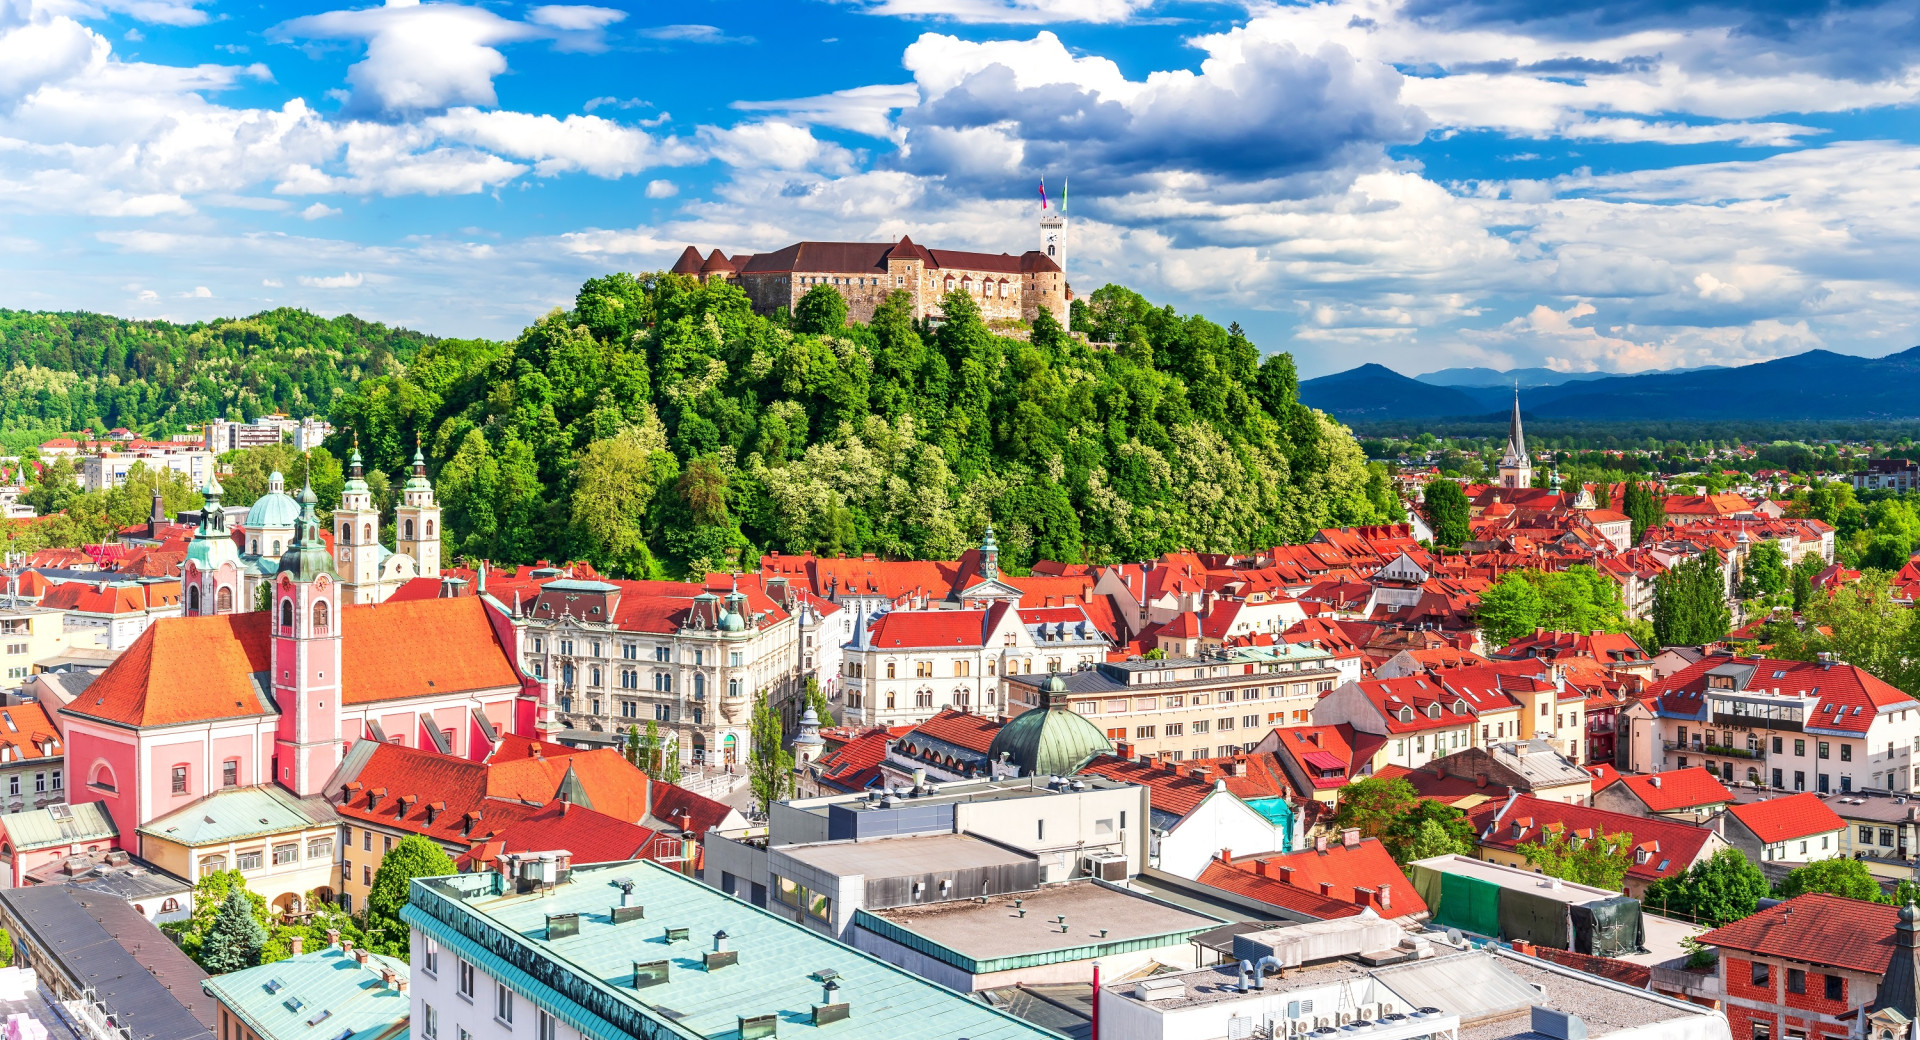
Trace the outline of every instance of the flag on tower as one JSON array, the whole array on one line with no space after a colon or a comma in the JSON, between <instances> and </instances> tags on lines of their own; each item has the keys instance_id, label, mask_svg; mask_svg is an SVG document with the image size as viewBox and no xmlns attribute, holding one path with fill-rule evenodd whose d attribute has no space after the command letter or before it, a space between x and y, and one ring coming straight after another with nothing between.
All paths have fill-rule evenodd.
<instances>
[{"instance_id":1,"label":"flag on tower","mask_svg":"<svg viewBox=\"0 0 1920 1040\"><path fill-rule=\"evenodd\" d=\"M1039 185L1039 192L1042 202L1042 207L1044 211L1048 205L1044 181L1044 177L1041 177Z\"/></svg>"}]
</instances>

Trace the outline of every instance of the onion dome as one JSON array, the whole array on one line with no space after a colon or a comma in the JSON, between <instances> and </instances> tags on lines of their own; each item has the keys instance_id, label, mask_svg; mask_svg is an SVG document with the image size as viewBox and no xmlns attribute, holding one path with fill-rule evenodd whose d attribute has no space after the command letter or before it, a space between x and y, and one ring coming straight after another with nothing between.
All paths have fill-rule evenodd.
<instances>
[{"instance_id":1,"label":"onion dome","mask_svg":"<svg viewBox=\"0 0 1920 1040\"><path fill-rule=\"evenodd\" d=\"M1098 727L1074 710L1068 702L1066 680L1055 673L1040 686L1046 704L1028 710L1005 724L996 734L988 750L989 761L999 762L1003 756L1025 776L1064 776L1076 773L1095 757L1112 751L1112 743Z\"/></svg>"},{"instance_id":2,"label":"onion dome","mask_svg":"<svg viewBox=\"0 0 1920 1040\"><path fill-rule=\"evenodd\" d=\"M300 509L298 502L284 491L284 476L276 470L270 476L266 493L254 502L247 513L245 523L247 530L251 532L266 528L292 528L298 523Z\"/></svg>"}]
</instances>

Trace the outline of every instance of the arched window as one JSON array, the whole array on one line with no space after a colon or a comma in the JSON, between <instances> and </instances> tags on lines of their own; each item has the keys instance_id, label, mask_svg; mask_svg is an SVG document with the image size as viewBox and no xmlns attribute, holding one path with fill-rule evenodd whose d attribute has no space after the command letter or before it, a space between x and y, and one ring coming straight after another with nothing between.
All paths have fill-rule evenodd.
<instances>
[{"instance_id":1,"label":"arched window","mask_svg":"<svg viewBox=\"0 0 1920 1040\"><path fill-rule=\"evenodd\" d=\"M425 536L431 539L434 535L435 529L435 525L432 519L425 520Z\"/></svg>"},{"instance_id":2,"label":"arched window","mask_svg":"<svg viewBox=\"0 0 1920 1040\"><path fill-rule=\"evenodd\" d=\"M117 788L114 775L110 767L104 762L96 762L93 767L89 781L90 786L109 792L116 792Z\"/></svg>"},{"instance_id":3,"label":"arched window","mask_svg":"<svg viewBox=\"0 0 1920 1040\"><path fill-rule=\"evenodd\" d=\"M249 555L259 555L260 549L260 545L259 540L255 539L250 541Z\"/></svg>"},{"instance_id":4,"label":"arched window","mask_svg":"<svg viewBox=\"0 0 1920 1040\"><path fill-rule=\"evenodd\" d=\"M282 550L282 543L277 539L272 542L272 552L275 556L281 554Z\"/></svg>"},{"instance_id":5,"label":"arched window","mask_svg":"<svg viewBox=\"0 0 1920 1040\"><path fill-rule=\"evenodd\" d=\"M693 677L693 692L696 699L704 697L705 678L703 674L695 673Z\"/></svg>"},{"instance_id":6,"label":"arched window","mask_svg":"<svg viewBox=\"0 0 1920 1040\"><path fill-rule=\"evenodd\" d=\"M228 613L233 611L233 597L231 588L223 585L218 588L216 595L216 613Z\"/></svg>"},{"instance_id":7,"label":"arched window","mask_svg":"<svg viewBox=\"0 0 1920 1040\"><path fill-rule=\"evenodd\" d=\"M370 543L373 541L373 532L372 525L363 525L363 544Z\"/></svg>"},{"instance_id":8,"label":"arched window","mask_svg":"<svg viewBox=\"0 0 1920 1040\"><path fill-rule=\"evenodd\" d=\"M179 903L177 899L170 897L164 901L160 910L162 914L178 912L179 908Z\"/></svg>"},{"instance_id":9,"label":"arched window","mask_svg":"<svg viewBox=\"0 0 1920 1040\"><path fill-rule=\"evenodd\" d=\"M404 521L403 528L404 531L403 538L411 541L414 537L414 531L415 527L413 519L408 519Z\"/></svg>"},{"instance_id":10,"label":"arched window","mask_svg":"<svg viewBox=\"0 0 1920 1040\"><path fill-rule=\"evenodd\" d=\"M294 608L292 599L284 599L281 604L280 623L282 628L291 628L294 623Z\"/></svg>"},{"instance_id":11,"label":"arched window","mask_svg":"<svg viewBox=\"0 0 1920 1040\"><path fill-rule=\"evenodd\" d=\"M329 624L329 606L324 600L316 603L313 608L313 625L316 633L327 633Z\"/></svg>"},{"instance_id":12,"label":"arched window","mask_svg":"<svg viewBox=\"0 0 1920 1040\"><path fill-rule=\"evenodd\" d=\"M344 544L351 544L351 526L347 523L342 523L339 534L339 540Z\"/></svg>"},{"instance_id":13,"label":"arched window","mask_svg":"<svg viewBox=\"0 0 1920 1040\"><path fill-rule=\"evenodd\" d=\"M197 586L189 586L187 593L187 604L189 613L197 614L200 610L201 596L199 587Z\"/></svg>"}]
</instances>

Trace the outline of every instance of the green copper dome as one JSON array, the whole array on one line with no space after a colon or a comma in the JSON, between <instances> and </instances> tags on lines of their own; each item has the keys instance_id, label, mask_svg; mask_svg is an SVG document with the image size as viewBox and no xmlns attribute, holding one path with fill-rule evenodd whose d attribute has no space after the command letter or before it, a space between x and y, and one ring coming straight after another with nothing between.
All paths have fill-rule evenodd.
<instances>
[{"instance_id":1,"label":"green copper dome","mask_svg":"<svg viewBox=\"0 0 1920 1040\"><path fill-rule=\"evenodd\" d=\"M284 477L276 470L270 475L267 492L254 502L246 515L245 526L249 532L256 532L264 528L293 528L298 521L301 509L295 499L284 492Z\"/></svg>"},{"instance_id":2,"label":"green copper dome","mask_svg":"<svg viewBox=\"0 0 1920 1040\"><path fill-rule=\"evenodd\" d=\"M1030 709L1003 725L994 738L988 751L989 761L998 762L1003 752L1007 754L1007 761L1026 776L1070 775L1077 772L1095 756L1112 752L1112 743L1099 728L1071 708L1067 700L1065 679L1052 674L1040 688L1047 705Z\"/></svg>"}]
</instances>

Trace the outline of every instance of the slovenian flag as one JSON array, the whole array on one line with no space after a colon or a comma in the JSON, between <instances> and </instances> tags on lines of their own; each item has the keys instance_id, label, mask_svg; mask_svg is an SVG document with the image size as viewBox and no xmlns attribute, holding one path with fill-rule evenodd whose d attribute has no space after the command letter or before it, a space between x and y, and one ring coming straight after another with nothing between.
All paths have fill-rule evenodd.
<instances>
[{"instance_id":1,"label":"slovenian flag","mask_svg":"<svg viewBox=\"0 0 1920 1040\"><path fill-rule=\"evenodd\" d=\"M1043 210L1047 209L1048 205L1047 197L1044 182L1044 177L1042 177L1039 184L1039 192L1042 202L1042 206Z\"/></svg>"}]
</instances>

